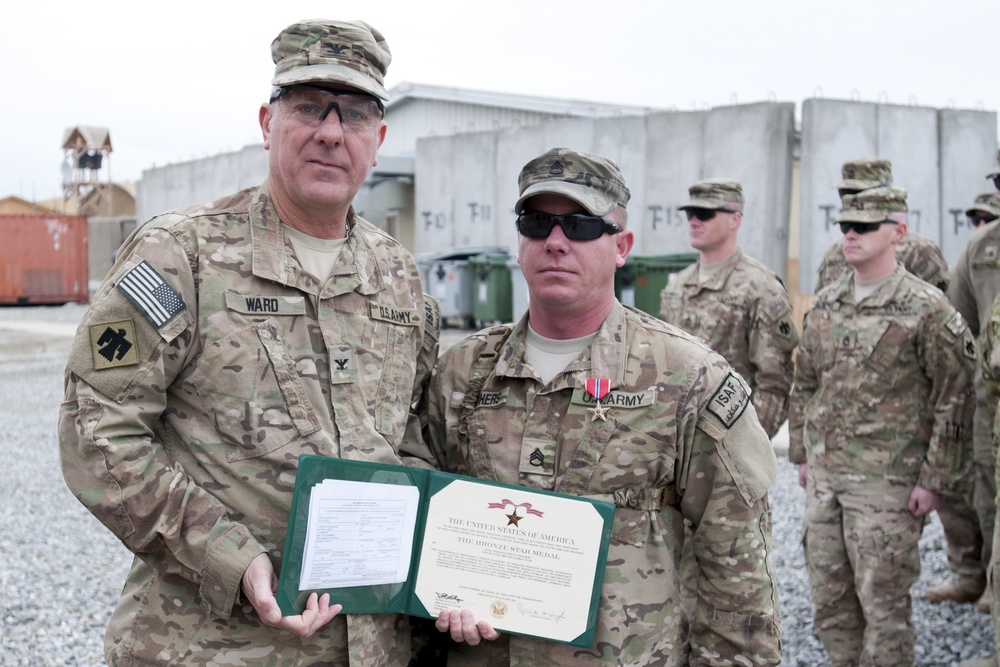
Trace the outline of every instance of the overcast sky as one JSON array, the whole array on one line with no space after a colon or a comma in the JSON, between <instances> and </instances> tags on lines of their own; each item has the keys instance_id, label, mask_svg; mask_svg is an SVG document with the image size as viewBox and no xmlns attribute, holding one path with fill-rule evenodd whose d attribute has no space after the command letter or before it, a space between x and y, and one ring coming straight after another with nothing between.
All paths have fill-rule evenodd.
<instances>
[{"instance_id":1,"label":"overcast sky","mask_svg":"<svg viewBox=\"0 0 1000 667\"><path fill-rule=\"evenodd\" d=\"M845 0L836 3L770 0L507 0L503 2L390 0L362 2L175 0L169 2L32 0L7 3L0 17L0 71L4 85L0 197L12 194L31 200L60 196L63 132L77 124L109 127L113 150L109 164L113 180L139 180L142 170L260 143L257 109L268 93L271 75L270 42L284 26L304 18L364 19L383 32L394 56L386 82L388 89L403 82L684 110L769 100L797 102L813 97L996 111L1000 106L1000 90L994 35L1000 23L1000 2L976 0L890 2Z\"/></svg>"}]
</instances>

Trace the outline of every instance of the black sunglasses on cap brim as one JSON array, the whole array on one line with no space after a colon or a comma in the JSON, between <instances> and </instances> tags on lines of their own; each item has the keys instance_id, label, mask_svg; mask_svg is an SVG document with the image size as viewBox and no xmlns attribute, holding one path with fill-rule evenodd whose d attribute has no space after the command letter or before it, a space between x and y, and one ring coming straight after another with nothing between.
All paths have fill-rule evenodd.
<instances>
[{"instance_id":1,"label":"black sunglasses on cap brim","mask_svg":"<svg viewBox=\"0 0 1000 667\"><path fill-rule=\"evenodd\" d=\"M597 239L604 234L616 234L622 231L621 227L616 223L599 216L582 213L573 213L565 215L556 215L534 211L527 211L517 216L516 225L519 233L526 238L540 239L548 237L555 225L559 225L566 237L572 240L584 241Z\"/></svg>"}]
</instances>

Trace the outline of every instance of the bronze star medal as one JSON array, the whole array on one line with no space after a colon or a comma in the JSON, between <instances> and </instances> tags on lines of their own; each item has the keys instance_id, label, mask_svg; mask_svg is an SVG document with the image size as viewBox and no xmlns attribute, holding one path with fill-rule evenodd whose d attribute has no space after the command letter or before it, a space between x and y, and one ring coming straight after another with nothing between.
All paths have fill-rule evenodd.
<instances>
[{"instance_id":1,"label":"bronze star medal","mask_svg":"<svg viewBox=\"0 0 1000 667\"><path fill-rule=\"evenodd\" d=\"M507 525L511 525L518 526L519 521L522 517L517 514L516 507L511 514L507 515L508 521Z\"/></svg>"},{"instance_id":2,"label":"bronze star medal","mask_svg":"<svg viewBox=\"0 0 1000 667\"><path fill-rule=\"evenodd\" d=\"M600 400L610 392L610 378L586 378L586 392L595 398L595 406L587 409L592 413L592 422L598 419L605 421L608 408L601 404Z\"/></svg>"}]
</instances>

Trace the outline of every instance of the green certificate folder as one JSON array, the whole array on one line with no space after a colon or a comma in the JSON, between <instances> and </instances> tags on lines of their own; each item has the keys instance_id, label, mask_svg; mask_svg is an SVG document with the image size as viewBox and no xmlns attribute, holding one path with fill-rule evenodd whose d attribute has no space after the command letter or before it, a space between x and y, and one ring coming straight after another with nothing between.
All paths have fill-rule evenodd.
<instances>
[{"instance_id":1,"label":"green certificate folder","mask_svg":"<svg viewBox=\"0 0 1000 667\"><path fill-rule=\"evenodd\" d=\"M435 619L441 609L471 609L478 620L488 620L497 630L580 646L592 646L614 512L612 503L428 470L308 455L302 455L299 462L277 594L283 615L300 614L311 591L330 593L331 604L343 604L343 613L399 613Z\"/></svg>"}]
</instances>

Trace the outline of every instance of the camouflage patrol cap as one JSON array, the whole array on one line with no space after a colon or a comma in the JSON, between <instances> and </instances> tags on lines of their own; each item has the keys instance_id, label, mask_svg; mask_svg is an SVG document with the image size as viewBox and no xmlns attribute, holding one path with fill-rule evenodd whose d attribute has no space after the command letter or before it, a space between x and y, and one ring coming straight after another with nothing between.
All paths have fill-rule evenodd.
<instances>
[{"instance_id":1,"label":"camouflage patrol cap","mask_svg":"<svg viewBox=\"0 0 1000 667\"><path fill-rule=\"evenodd\" d=\"M389 97L384 87L384 79L391 57L387 43L380 32L363 21L336 21L317 19L297 22L283 29L271 44L272 59L276 66L272 86L279 87L305 83L342 85L357 89L385 101Z\"/></svg>"},{"instance_id":2,"label":"camouflage patrol cap","mask_svg":"<svg viewBox=\"0 0 1000 667\"><path fill-rule=\"evenodd\" d=\"M907 212L908 208L906 203L907 192L904 188L890 187L883 187L871 188L852 195L846 195L843 199L844 209L837 218L836 222L880 223L886 220L890 214Z\"/></svg>"},{"instance_id":3,"label":"camouflage patrol cap","mask_svg":"<svg viewBox=\"0 0 1000 667\"><path fill-rule=\"evenodd\" d=\"M679 207L682 210L689 208L711 209L715 210L727 207L732 204L743 204L745 200L740 182L726 178L709 178L697 182L689 187L689 200Z\"/></svg>"},{"instance_id":4,"label":"camouflage patrol cap","mask_svg":"<svg viewBox=\"0 0 1000 667\"><path fill-rule=\"evenodd\" d=\"M1000 218L1000 192L990 192L988 193L982 193L976 196L975 203L965 212L968 217L978 210Z\"/></svg>"},{"instance_id":5,"label":"camouflage patrol cap","mask_svg":"<svg viewBox=\"0 0 1000 667\"><path fill-rule=\"evenodd\" d=\"M518 181L520 195L514 208L517 215L523 212L525 202L531 197L540 194L555 194L569 198L583 206L590 214L600 216L608 214L618 205L625 207L631 196L618 165L612 159L567 148L554 148L531 160L522 168Z\"/></svg>"},{"instance_id":6,"label":"camouflage patrol cap","mask_svg":"<svg viewBox=\"0 0 1000 667\"><path fill-rule=\"evenodd\" d=\"M859 191L867 189L892 185L892 168L890 160L881 158L862 158L844 162L842 166L842 180L835 187L839 190L848 190Z\"/></svg>"}]
</instances>

